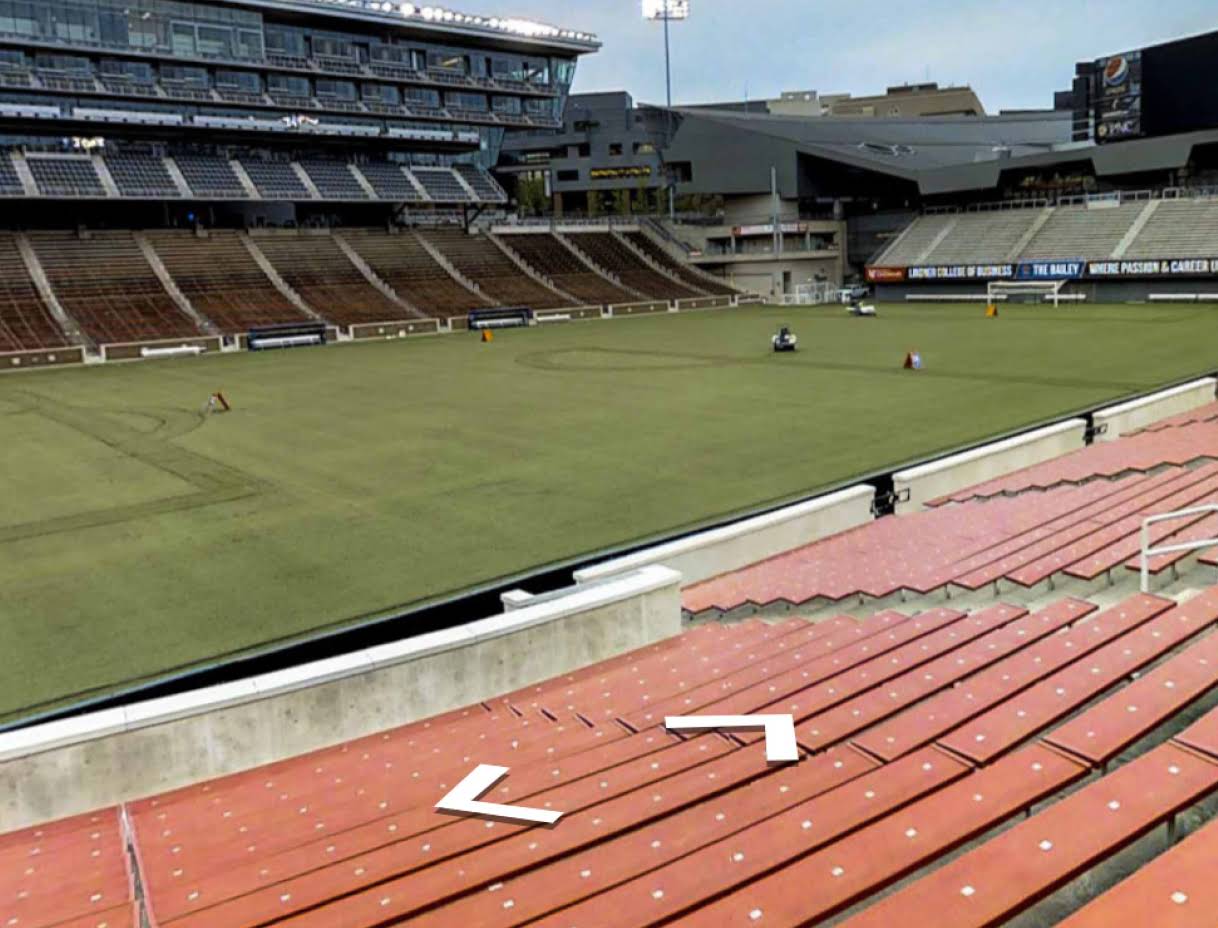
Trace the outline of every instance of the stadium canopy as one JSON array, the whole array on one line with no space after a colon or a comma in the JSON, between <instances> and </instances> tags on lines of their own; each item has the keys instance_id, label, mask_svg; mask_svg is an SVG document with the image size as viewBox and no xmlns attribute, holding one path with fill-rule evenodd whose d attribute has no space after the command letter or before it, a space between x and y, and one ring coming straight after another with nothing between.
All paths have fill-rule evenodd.
<instances>
[{"instance_id":1,"label":"stadium canopy","mask_svg":"<svg viewBox=\"0 0 1218 928\"><path fill-rule=\"evenodd\" d=\"M861 191L867 184L915 195L932 196L998 188L1004 172L1090 163L1095 176L1120 175L1181 168L1188 164L1194 147L1218 142L1218 130L1103 146L1071 142L1072 114L1061 110L980 117L931 117L911 119L803 117L742 113L736 111L676 108L679 124L664 159L677 170L681 193L736 196L769 194L771 168L776 169L779 195L785 199L845 192L853 175Z\"/></svg>"}]
</instances>

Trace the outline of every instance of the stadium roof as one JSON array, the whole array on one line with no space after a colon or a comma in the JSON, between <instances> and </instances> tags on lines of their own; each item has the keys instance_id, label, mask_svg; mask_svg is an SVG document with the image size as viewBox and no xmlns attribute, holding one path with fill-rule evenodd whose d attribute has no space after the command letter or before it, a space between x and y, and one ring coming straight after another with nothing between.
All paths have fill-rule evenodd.
<instances>
[{"instance_id":1,"label":"stadium roof","mask_svg":"<svg viewBox=\"0 0 1218 928\"><path fill-rule=\"evenodd\" d=\"M352 19L366 20L434 33L449 33L466 41L472 38L483 38L569 52L582 53L591 52L600 48L600 43L595 34L552 25L514 16L487 16L463 13L446 7L380 0L240 0L239 5L260 9L302 12Z\"/></svg>"},{"instance_id":2,"label":"stadium roof","mask_svg":"<svg viewBox=\"0 0 1218 928\"><path fill-rule=\"evenodd\" d=\"M769 193L771 165L777 169L780 195L787 197L799 196L799 155L817 158L912 183L923 196L997 188L1003 171L1090 160L1097 176L1159 170L1185 166L1195 145L1218 141L1218 130L1102 146L1071 142L1072 113L1057 111L1006 114L983 117L936 117L911 119L796 117L699 109L676 109L682 122L664 157L671 162L690 162L693 177L682 189L695 193L737 195Z\"/></svg>"}]
</instances>

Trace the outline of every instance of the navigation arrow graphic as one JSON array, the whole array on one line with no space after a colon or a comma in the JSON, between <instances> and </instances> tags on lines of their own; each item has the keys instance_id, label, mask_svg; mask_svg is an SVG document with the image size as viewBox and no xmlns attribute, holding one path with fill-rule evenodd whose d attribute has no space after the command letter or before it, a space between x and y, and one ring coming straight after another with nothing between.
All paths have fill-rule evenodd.
<instances>
[{"instance_id":1,"label":"navigation arrow graphic","mask_svg":"<svg viewBox=\"0 0 1218 928\"><path fill-rule=\"evenodd\" d=\"M673 731L712 730L737 731L764 729L767 761L774 763L798 763L799 757L792 715L747 715L743 716L707 716L665 717L665 728Z\"/></svg>"},{"instance_id":2,"label":"navigation arrow graphic","mask_svg":"<svg viewBox=\"0 0 1218 928\"><path fill-rule=\"evenodd\" d=\"M553 825L563 813L553 811L483 802L477 799L509 772L509 768L484 764L478 766L434 806L438 811L531 824Z\"/></svg>"}]
</instances>

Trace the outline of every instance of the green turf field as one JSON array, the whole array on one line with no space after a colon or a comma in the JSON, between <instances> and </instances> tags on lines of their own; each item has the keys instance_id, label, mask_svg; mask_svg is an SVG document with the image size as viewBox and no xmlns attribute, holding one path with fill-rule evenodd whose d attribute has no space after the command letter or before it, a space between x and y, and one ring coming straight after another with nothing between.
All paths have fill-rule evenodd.
<instances>
[{"instance_id":1,"label":"green turf field","mask_svg":"<svg viewBox=\"0 0 1218 928\"><path fill-rule=\"evenodd\" d=\"M986 320L980 307L885 308L881 320L851 320L837 308L747 309L504 332L486 346L471 336L17 374L0 377L0 457L6 491L0 497L0 719L365 617L527 570L786 498L1217 367L1215 310L1199 307L1008 309L1000 320ZM773 356L767 342L779 322L791 322L802 341L799 355ZM216 388L226 392L235 412L205 419L200 408ZM920 350L928 369L915 375L899 368L907 349Z\"/></svg>"}]
</instances>

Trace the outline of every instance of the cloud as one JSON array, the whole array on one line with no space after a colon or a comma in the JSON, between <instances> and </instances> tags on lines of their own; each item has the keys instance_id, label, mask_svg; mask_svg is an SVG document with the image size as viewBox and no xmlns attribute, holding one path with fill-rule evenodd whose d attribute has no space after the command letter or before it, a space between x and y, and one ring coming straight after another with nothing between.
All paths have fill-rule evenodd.
<instances>
[{"instance_id":1,"label":"cloud","mask_svg":"<svg viewBox=\"0 0 1218 928\"><path fill-rule=\"evenodd\" d=\"M883 0L692 0L692 20L671 25L674 100L689 103L777 96L782 90L815 89L824 92L878 93L890 86L927 80L971 84L990 110L1050 107L1054 91L1070 87L1075 62L1218 28L1212 0L1172 0L1164 5L1140 0L927 0L904 2ZM581 61L575 91L627 90L640 101L663 102L665 93L662 26L642 21L640 0L466 0L458 8L472 13L521 15L599 34L605 48Z\"/></svg>"}]
</instances>

